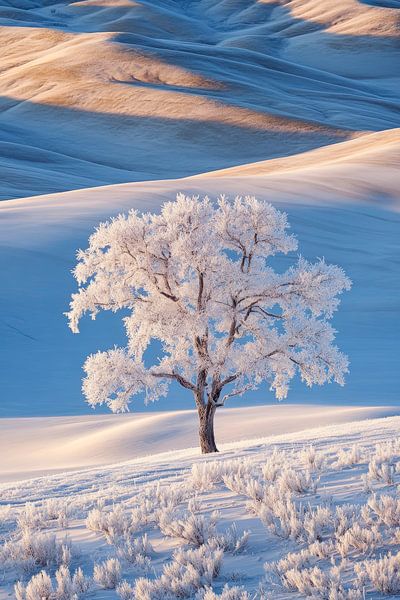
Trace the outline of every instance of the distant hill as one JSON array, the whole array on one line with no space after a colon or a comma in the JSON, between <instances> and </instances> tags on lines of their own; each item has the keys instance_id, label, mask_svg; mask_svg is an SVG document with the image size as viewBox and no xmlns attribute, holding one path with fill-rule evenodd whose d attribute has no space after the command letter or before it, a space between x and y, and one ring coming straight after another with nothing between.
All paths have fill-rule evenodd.
<instances>
[{"instance_id":1,"label":"distant hill","mask_svg":"<svg viewBox=\"0 0 400 600\"><path fill-rule=\"evenodd\" d=\"M123 182L175 178L293 154L352 138L361 133L393 128L399 125L399 87L398 83L399 15L395 2L361 2L354 0L326 3L316 0L238 0L231 2L218 0L170 1L91 0L75 2L12 0L0 2L0 198L6 199Z\"/></svg>"}]
</instances>

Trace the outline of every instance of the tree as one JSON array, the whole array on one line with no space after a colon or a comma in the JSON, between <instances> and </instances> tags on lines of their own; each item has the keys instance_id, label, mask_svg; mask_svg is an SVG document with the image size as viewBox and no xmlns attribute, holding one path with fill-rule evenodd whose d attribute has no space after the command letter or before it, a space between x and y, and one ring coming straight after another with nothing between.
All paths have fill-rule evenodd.
<instances>
[{"instance_id":1,"label":"tree","mask_svg":"<svg viewBox=\"0 0 400 600\"><path fill-rule=\"evenodd\" d=\"M267 260L278 253L287 253L297 249L297 240L289 233L286 215L267 203L248 196L230 202L222 195L214 205L206 196L203 200L178 194L176 201L163 204L160 214L140 214L134 210L101 224L89 238L89 249L77 251L78 263L73 273L80 287L70 303L69 324L73 332L78 332L79 319L88 311L94 320L99 310L129 309L124 321L128 341L126 348L116 348L89 356L84 365L83 391L89 405L107 404L114 413L126 411L133 395L144 393L146 403L166 395L172 380L193 394L199 418L200 445L203 453L217 452L214 434L214 414L228 399L258 387L265 380L278 399L286 398L290 381L297 372L308 386L333 381L343 385L348 366L347 358L332 344L336 333L328 321L339 305L338 295L352 286L342 269L319 260L313 264L300 257L294 266L282 273L275 272ZM161 342L163 353L157 364L147 367L142 356L153 339Z\"/></svg>"}]
</instances>

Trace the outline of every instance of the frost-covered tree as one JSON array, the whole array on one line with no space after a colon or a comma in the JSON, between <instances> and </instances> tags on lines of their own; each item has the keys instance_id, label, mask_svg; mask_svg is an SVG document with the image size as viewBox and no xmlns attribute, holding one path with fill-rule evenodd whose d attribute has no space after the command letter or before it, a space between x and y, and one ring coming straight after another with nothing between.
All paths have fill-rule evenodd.
<instances>
[{"instance_id":1,"label":"frost-covered tree","mask_svg":"<svg viewBox=\"0 0 400 600\"><path fill-rule=\"evenodd\" d=\"M164 204L159 214L140 214L135 210L101 224L91 236L88 250L79 250L74 275L80 286L79 292L73 295L68 316L72 332L78 332L79 319L88 311L94 320L100 309L116 311L129 309L124 321L128 341L126 348L116 348L89 356L84 366L83 392L90 406L106 403L113 412L126 411L133 396L144 393L146 403L166 395L171 381L175 381L193 394L199 417L200 444L203 453L216 452L213 423L215 412L230 397L240 395L266 381L279 400L287 396L290 380L298 373L308 386L334 381L342 385L349 361L333 344L335 332L328 321L338 306L338 295L352 285L340 267L326 264L323 259L311 264L302 258L282 274L275 272L268 262L273 255L297 250L297 240L289 233L286 215L269 204L252 197L238 197L231 203L222 195L214 205L207 197L202 200L178 194L176 201ZM143 354L153 340L160 340L163 350L162 357L150 368L144 363Z\"/></svg>"}]
</instances>

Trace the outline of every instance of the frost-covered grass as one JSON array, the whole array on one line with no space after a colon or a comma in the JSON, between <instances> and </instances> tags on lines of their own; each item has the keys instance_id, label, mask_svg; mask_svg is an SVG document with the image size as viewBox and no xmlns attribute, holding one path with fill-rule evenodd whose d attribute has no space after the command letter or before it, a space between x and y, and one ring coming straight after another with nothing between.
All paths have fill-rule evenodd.
<instances>
[{"instance_id":1,"label":"frost-covered grass","mask_svg":"<svg viewBox=\"0 0 400 600\"><path fill-rule=\"evenodd\" d=\"M13 596L18 600L75 600L86 597L131 600L258 600L310 598L328 600L353 600L397 596L400 592L400 459L397 439L398 417L384 420L342 426L342 436L330 437L317 430L312 443L298 434L282 438L274 444L242 445L215 456L176 460L132 464L5 485L0 488L0 600Z\"/></svg>"}]
</instances>

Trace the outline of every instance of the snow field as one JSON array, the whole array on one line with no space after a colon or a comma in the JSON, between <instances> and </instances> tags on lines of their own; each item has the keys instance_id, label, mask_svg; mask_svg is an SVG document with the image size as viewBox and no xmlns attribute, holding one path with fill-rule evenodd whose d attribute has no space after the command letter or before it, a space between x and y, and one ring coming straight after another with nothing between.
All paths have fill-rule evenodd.
<instances>
[{"instance_id":1,"label":"snow field","mask_svg":"<svg viewBox=\"0 0 400 600\"><path fill-rule=\"evenodd\" d=\"M0 536L0 560L4 586L0 598L6 598L15 585L16 600L58 599L87 597L151 600L165 599L238 600L280 598L312 598L349 600L388 597L400 593L400 498L397 491L400 480L400 445L397 434L400 417L341 425L340 429L324 428L283 436L278 441L233 447L214 457L181 458L165 455L159 459L73 473L65 481L65 475L41 478L22 483L3 484L1 488Z\"/></svg>"}]
</instances>

